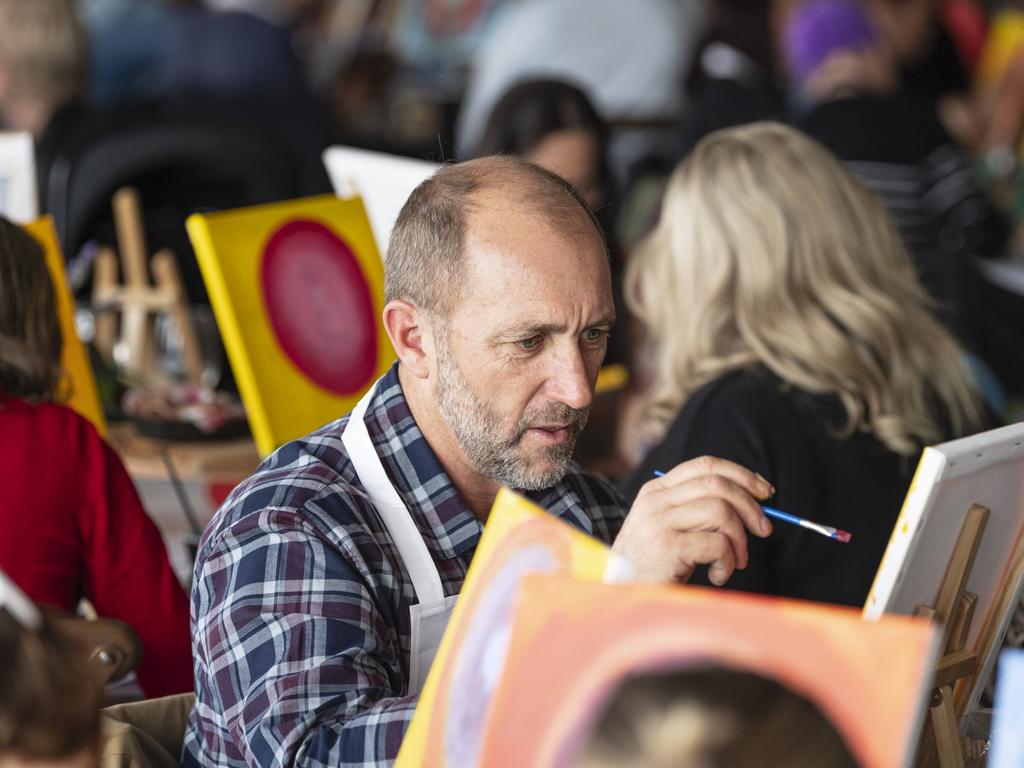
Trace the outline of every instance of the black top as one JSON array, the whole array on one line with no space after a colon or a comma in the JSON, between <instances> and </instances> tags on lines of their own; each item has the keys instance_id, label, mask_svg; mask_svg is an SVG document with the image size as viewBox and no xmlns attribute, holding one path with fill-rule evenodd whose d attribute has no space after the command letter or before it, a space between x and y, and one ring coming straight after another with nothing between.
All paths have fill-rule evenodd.
<instances>
[{"instance_id":1,"label":"black top","mask_svg":"<svg viewBox=\"0 0 1024 768\"><path fill-rule=\"evenodd\" d=\"M749 565L745 571L736 571L725 587L754 592L857 606L864 604L919 457L903 457L888 449L872 435L861 431L844 440L836 436L845 414L836 396L814 396L786 384L762 366L728 373L701 388L687 400L662 442L651 451L624 489L630 502L656 469L667 470L682 462L706 454L730 460L763 474L776 488L776 495L766 503L791 514L853 533L851 543L843 543L785 522L773 521L774 531L767 540L749 535ZM707 586L706 568L699 568L689 582Z\"/></svg>"},{"instance_id":2,"label":"black top","mask_svg":"<svg viewBox=\"0 0 1024 768\"><path fill-rule=\"evenodd\" d=\"M1008 233L1007 225L977 183L972 166L943 128L934 110L927 102L904 93L895 97L857 96L821 103L795 121L795 126L817 140L844 162L857 177L883 200L912 252L940 249L954 255L1002 256Z\"/></svg>"},{"instance_id":3,"label":"black top","mask_svg":"<svg viewBox=\"0 0 1024 768\"><path fill-rule=\"evenodd\" d=\"M998 257L1003 255L1010 228L979 186L971 165L947 135L930 103L905 93L891 98L861 95L823 103L795 121L795 125L831 150L886 206L913 257L921 283L938 302L938 317L972 348L981 349L980 333L975 326L982 311L976 294L978 279L973 261L965 256Z\"/></svg>"}]
</instances>

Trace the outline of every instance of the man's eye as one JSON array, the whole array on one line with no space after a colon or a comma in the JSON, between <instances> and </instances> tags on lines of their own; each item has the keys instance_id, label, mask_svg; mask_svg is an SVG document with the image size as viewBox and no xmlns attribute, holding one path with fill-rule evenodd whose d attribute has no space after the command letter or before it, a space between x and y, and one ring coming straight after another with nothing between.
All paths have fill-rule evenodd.
<instances>
[{"instance_id":1,"label":"man's eye","mask_svg":"<svg viewBox=\"0 0 1024 768\"><path fill-rule=\"evenodd\" d=\"M539 335L518 341L517 343L524 351L533 351L538 347L541 341L541 337Z\"/></svg>"},{"instance_id":2,"label":"man's eye","mask_svg":"<svg viewBox=\"0 0 1024 768\"><path fill-rule=\"evenodd\" d=\"M584 340L589 343L596 343L601 341L608 335L606 330L601 329L589 329L584 332Z\"/></svg>"}]
</instances>

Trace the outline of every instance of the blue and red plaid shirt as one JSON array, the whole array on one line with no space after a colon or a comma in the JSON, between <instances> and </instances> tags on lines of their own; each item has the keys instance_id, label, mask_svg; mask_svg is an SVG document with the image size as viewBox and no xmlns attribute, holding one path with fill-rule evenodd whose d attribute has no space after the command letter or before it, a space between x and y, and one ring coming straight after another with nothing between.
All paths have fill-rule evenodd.
<instances>
[{"instance_id":1,"label":"blue and red plaid shirt","mask_svg":"<svg viewBox=\"0 0 1024 768\"><path fill-rule=\"evenodd\" d=\"M388 531L362 489L341 439L346 416L281 448L233 492L211 522L200 544L191 598L196 700L186 732L183 766L385 766L395 759L417 700L407 694L410 648L409 606L416 602L414 589ZM483 527L459 496L411 415L394 367L382 379L366 413L367 430L388 475L411 514L439 571L446 596L459 593ZM615 488L573 466L560 485L527 495L546 510L605 542L612 542L624 518L625 505Z\"/></svg>"}]
</instances>

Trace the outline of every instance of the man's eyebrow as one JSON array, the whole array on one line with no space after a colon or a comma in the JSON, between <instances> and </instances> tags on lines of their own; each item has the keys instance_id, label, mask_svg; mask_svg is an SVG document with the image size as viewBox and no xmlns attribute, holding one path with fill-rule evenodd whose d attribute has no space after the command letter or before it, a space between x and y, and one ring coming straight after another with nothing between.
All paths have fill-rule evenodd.
<instances>
[{"instance_id":1,"label":"man's eyebrow","mask_svg":"<svg viewBox=\"0 0 1024 768\"><path fill-rule=\"evenodd\" d=\"M500 330L496 335L497 338L528 337L553 333L557 333L564 330L564 326L551 323L533 323L525 322L512 324Z\"/></svg>"},{"instance_id":2,"label":"man's eyebrow","mask_svg":"<svg viewBox=\"0 0 1024 768\"><path fill-rule=\"evenodd\" d=\"M524 322L507 326L496 334L496 338L526 338L534 336L564 332L566 328L562 325L551 323L538 323ZM614 313L603 316L585 327L589 328L611 327L616 320Z\"/></svg>"}]
</instances>

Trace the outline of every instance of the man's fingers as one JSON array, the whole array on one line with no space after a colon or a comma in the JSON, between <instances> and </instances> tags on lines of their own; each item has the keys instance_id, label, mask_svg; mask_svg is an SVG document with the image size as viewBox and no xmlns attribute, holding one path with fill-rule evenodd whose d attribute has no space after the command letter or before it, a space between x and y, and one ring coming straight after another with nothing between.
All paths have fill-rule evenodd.
<instances>
[{"instance_id":1,"label":"man's fingers","mask_svg":"<svg viewBox=\"0 0 1024 768\"><path fill-rule=\"evenodd\" d=\"M721 586L730 578L736 567L735 553L731 541L723 533L715 532L687 534L688 539L687 546L694 564L708 564L708 579L717 586Z\"/></svg>"},{"instance_id":2,"label":"man's fingers","mask_svg":"<svg viewBox=\"0 0 1024 768\"><path fill-rule=\"evenodd\" d=\"M703 474L687 481L668 484L662 483L660 488L655 486L645 497L646 503L665 511L705 499L720 499L730 505L746 527L754 534L763 537L771 533L772 527L759 504L744 487L725 476L720 474ZM667 476L657 480L667 480Z\"/></svg>"},{"instance_id":3,"label":"man's fingers","mask_svg":"<svg viewBox=\"0 0 1024 768\"><path fill-rule=\"evenodd\" d=\"M739 517L729 503L721 499L708 498L699 500L684 507L675 507L665 510L664 521L668 528L679 533L720 533L730 544L735 556L735 561L741 569L746 568L748 560L748 547L746 533Z\"/></svg>"},{"instance_id":4,"label":"man's fingers","mask_svg":"<svg viewBox=\"0 0 1024 768\"><path fill-rule=\"evenodd\" d=\"M730 461L709 456L703 456L678 465L662 476L648 482L643 488L650 486L652 490L658 490L683 483L707 475L716 475L724 477L743 488L751 495L758 499L765 499L774 494L774 487L761 476L742 466Z\"/></svg>"}]
</instances>

